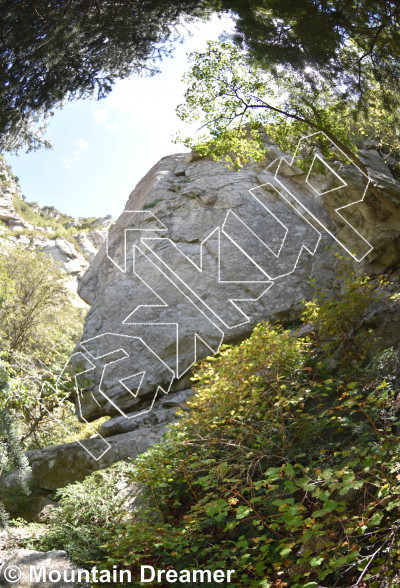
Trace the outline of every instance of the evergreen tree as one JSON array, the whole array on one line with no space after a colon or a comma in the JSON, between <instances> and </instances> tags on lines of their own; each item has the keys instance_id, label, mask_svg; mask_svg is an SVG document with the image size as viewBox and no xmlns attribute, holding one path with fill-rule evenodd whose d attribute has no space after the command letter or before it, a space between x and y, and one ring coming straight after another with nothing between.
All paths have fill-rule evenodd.
<instances>
[{"instance_id":1,"label":"evergreen tree","mask_svg":"<svg viewBox=\"0 0 400 588\"><path fill-rule=\"evenodd\" d=\"M27 479L30 470L28 461L24 453L16 425L15 425L13 417L7 406L7 397L10 393L10 389L8 367L6 363L0 361L0 477L13 473L15 474L15 484L20 486L28 494ZM8 517L7 513L1 501L0 502L0 528L7 526Z\"/></svg>"},{"instance_id":2,"label":"evergreen tree","mask_svg":"<svg viewBox=\"0 0 400 588\"><path fill-rule=\"evenodd\" d=\"M68 99L106 96L117 79L141 72L153 73L157 71L155 60L170 52L172 39L178 35L176 27L182 20L199 16L206 17L213 11L230 11L236 19L236 41L246 49L251 57L270 71L279 72L280 68L293 68L299 74L310 68L318 71L331 86L341 90L342 100L356 99L357 108L362 108L368 100L368 91L372 82L378 85L388 107L395 108L400 85L400 5L396 0L264 0L0 0L0 150L15 150L26 144L33 149L45 144L40 131L39 121Z\"/></svg>"},{"instance_id":3,"label":"evergreen tree","mask_svg":"<svg viewBox=\"0 0 400 588\"><path fill-rule=\"evenodd\" d=\"M156 71L154 61L170 51L169 43L183 14L189 17L203 15L204 11L199 8L201 0L1 0L0 8L0 150L14 150L26 144L32 149L45 144L37 124L41 116L47 114L65 100L95 96L99 98L106 96L116 79L125 78L133 73L146 72L150 74Z\"/></svg>"},{"instance_id":4,"label":"evergreen tree","mask_svg":"<svg viewBox=\"0 0 400 588\"><path fill-rule=\"evenodd\" d=\"M391 101L391 91L400 89L400 3L396 0L291 0L221 0L224 8L231 10L237 16L235 41L240 45L244 46L253 58L268 69L278 71L280 67L289 67L301 72L307 67L315 69L334 85L342 87L343 99L347 97L363 99L367 92L372 79L388 92L387 100L397 107L397 101Z\"/></svg>"}]
</instances>

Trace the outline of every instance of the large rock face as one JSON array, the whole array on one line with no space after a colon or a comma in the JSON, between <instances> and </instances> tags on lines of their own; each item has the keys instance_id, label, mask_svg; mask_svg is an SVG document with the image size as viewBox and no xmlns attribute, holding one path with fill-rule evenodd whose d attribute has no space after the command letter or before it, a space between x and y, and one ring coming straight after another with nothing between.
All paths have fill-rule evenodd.
<instances>
[{"instance_id":1,"label":"large rock face","mask_svg":"<svg viewBox=\"0 0 400 588\"><path fill-rule=\"evenodd\" d=\"M258 321L275 319L291 321L299 317L302 299L311 295L310 275L318 287L329 293L336 281L334 261L326 246L353 257L355 265L371 271L382 271L398 261L400 221L373 196L369 177L355 166L331 160L328 165L318 156L307 173L271 144L267 160L233 171L213 161L180 155L166 157L154 166L130 195L126 208L110 231L108 241L101 249L80 282L79 294L90 306L81 343L72 359L80 392L78 406L82 419L91 420L106 414L122 416L149 410L162 394L186 387L191 367L196 360L217 351L222 343L238 340L249 334ZM376 151L364 151L359 154L372 177L384 191L386 198L397 206L400 201L400 187Z\"/></svg>"},{"instance_id":2,"label":"large rock face","mask_svg":"<svg viewBox=\"0 0 400 588\"><path fill-rule=\"evenodd\" d=\"M22 220L16 212L14 208L13 200L15 196L22 198L22 195L18 183L9 168L2 156L0 154L0 220L4 223L12 225L13 223L24 222Z\"/></svg>"}]
</instances>

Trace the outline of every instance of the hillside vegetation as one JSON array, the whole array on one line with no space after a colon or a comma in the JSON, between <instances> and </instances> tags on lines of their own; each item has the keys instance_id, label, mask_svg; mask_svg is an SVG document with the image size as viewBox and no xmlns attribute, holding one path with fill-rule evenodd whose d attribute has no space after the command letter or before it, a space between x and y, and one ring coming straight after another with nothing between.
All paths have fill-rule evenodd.
<instances>
[{"instance_id":1,"label":"hillside vegetation","mask_svg":"<svg viewBox=\"0 0 400 588\"><path fill-rule=\"evenodd\" d=\"M73 238L78 233L87 232L103 228L101 225L97 224L98 219L95 217L74 219L73 217L60 212L52 206L48 207L41 207L34 202L28 202L17 197L14 197L13 203L16 213L25 221L33 226L32 230L26 228L13 231L15 235L23 234L29 236L43 236L41 232L38 233L37 227L41 229L47 228L52 230L45 235L50 239L65 238L73 243L73 245L79 249L79 243Z\"/></svg>"},{"instance_id":2,"label":"hillside vegetation","mask_svg":"<svg viewBox=\"0 0 400 588\"><path fill-rule=\"evenodd\" d=\"M193 376L196 390L189 409L159 443L129 465L121 463L58 491L61 504L43 538L28 543L42 549L64 548L78 563L90 568L94 562L108 570L114 565L132 570L138 587L140 564L152 565L158 569L235 569L232 587L258 586L264 588L360 587L395 586L400 582L400 510L398 414L399 349L380 343L380 350L370 348L374 327L364 320L367 313L388 308L398 313L399 294L388 295L385 283L348 274L335 298L326 300L322 294L305 304L304 325L289 329L267 323L259 324L249 339L236 346L225 346L217 357L209 357L198 366ZM144 488L136 514L127 510L116 483L128 479Z\"/></svg>"}]
</instances>

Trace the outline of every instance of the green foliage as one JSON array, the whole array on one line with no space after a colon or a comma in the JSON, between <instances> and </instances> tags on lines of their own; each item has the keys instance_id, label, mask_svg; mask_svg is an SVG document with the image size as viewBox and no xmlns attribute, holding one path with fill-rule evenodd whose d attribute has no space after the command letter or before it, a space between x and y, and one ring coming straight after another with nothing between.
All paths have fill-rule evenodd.
<instances>
[{"instance_id":1,"label":"green foliage","mask_svg":"<svg viewBox=\"0 0 400 588\"><path fill-rule=\"evenodd\" d=\"M22 436L24 440L35 434L38 423L52 422L47 411L51 411L63 399L72 395L70 390L56 390L55 383L58 375L64 366L82 329L83 310L72 306L65 284L65 277L55 262L44 255L23 247L4 245L0 257L0 330L2 342L1 355L9 364L10 385L0 392L0 404L5 405L16 412L21 419Z\"/></svg>"},{"instance_id":2,"label":"green foliage","mask_svg":"<svg viewBox=\"0 0 400 588\"><path fill-rule=\"evenodd\" d=\"M355 364L351 373L346 369L334 377L327 377L318 345L270 325L259 325L249 340L237 347L225 348L218 358L209 358L195 373L197 394L191 402L191 411L171 431L163 442L136 460L133 477L149 487L149 508L158 513L162 521L145 527L128 521L120 527L108 546L110 554L108 564L119 563L134 567L146 563L164 568L179 561L182 568L199 567L236 569L235 586L260 586L267 581L273 586L334 585L339 579L341 586L350 586L359 579L376 586L375 579L381 573L389 578L395 575L400 554L397 519L399 515L398 460L400 445L391 428L396 419L390 386ZM335 314L340 317L340 306L351 305L357 321L365 309L364 299L354 306L352 296L355 291L361 300L365 294L366 281L358 277L341 299L336 299ZM321 302L321 316L331 316L330 302ZM341 324L334 336L341 336Z\"/></svg>"},{"instance_id":3,"label":"green foliage","mask_svg":"<svg viewBox=\"0 0 400 588\"><path fill-rule=\"evenodd\" d=\"M5 341L7 350L14 352L22 351L26 353L34 352L38 358L49 363L52 357L59 353L66 345L71 326L62 327L65 316L61 316L70 306L64 275L55 262L47 256L27 248L13 245L2 249L0 256L0 290L1 294L0 311L0 330Z\"/></svg>"},{"instance_id":4,"label":"green foliage","mask_svg":"<svg viewBox=\"0 0 400 588\"><path fill-rule=\"evenodd\" d=\"M67 240L79 253L80 247L79 243L74 237L80 229L76 227L70 227L66 228L62 227L57 229L50 233L45 233L46 240L47 239L55 240L60 238ZM21 235L29 239L30 244L33 245L38 236L43 237L43 233L39 233L36 229L21 228L13 231L11 235L19 237Z\"/></svg>"},{"instance_id":5,"label":"green foliage","mask_svg":"<svg viewBox=\"0 0 400 588\"><path fill-rule=\"evenodd\" d=\"M123 471L132 482L144 484L147 493L139 517L110 513L104 530L81 528L88 523L80 504L89 502L88 512L96 512L95 504L111 497L102 480L96 483L95 476L64 490L64 512L52 523L51 532L43 545L69 546L79 564L92 565L92 554L99 565L127 567L135 573L144 564L160 568L178 568L236 569L232 586L262 586L272 588L316 586L381 586L383 581L392 585L400 567L400 512L398 415L395 397L395 380L389 373L399 362L398 351L385 350L368 366L365 359L367 341L359 339L357 354L347 342L342 349L337 343L343 335L346 322L351 321L348 329L359 329L361 316L380 294L379 287L361 276L349 278L334 299L314 299L312 309L315 333L304 337L278 326L260 323L249 339L237 346L224 346L219 355L202 361L193 375L197 392L190 401L190 408L160 442L138 458ZM82 536L87 536L95 547L91 554L82 549ZM335 344L326 346L324 340L327 329ZM73 521L74 509L78 503L78 515ZM331 373L332 357L337 365Z\"/></svg>"},{"instance_id":6,"label":"green foliage","mask_svg":"<svg viewBox=\"0 0 400 588\"><path fill-rule=\"evenodd\" d=\"M336 258L339 263L336 270L340 280L332 297L328 297L324 292L317 292L311 301L303 301L305 309L302 316L304 322L310 322L314 325L319 347L330 355L335 355L344 362L355 356L357 360L364 359L366 348L365 333L361 329L363 322L363 314L372 304L382 298L384 293L382 288L388 282L383 278L374 281L367 275L353 276L350 259L336 254Z\"/></svg>"},{"instance_id":7,"label":"green foliage","mask_svg":"<svg viewBox=\"0 0 400 588\"><path fill-rule=\"evenodd\" d=\"M144 203L143 210L144 210L153 208L155 205L164 200L162 199L164 198L158 198L153 201L145 204Z\"/></svg>"},{"instance_id":8,"label":"green foliage","mask_svg":"<svg viewBox=\"0 0 400 588\"><path fill-rule=\"evenodd\" d=\"M26 493L28 493L27 478L30 471L28 461L23 451L18 429L14 417L2 402L2 393L6 390L10 388L10 371L9 366L5 361L0 361L0 478L14 473L14 487L19 487ZM1 500L0 501L0 529L8 524L8 515Z\"/></svg>"},{"instance_id":9,"label":"green foliage","mask_svg":"<svg viewBox=\"0 0 400 588\"><path fill-rule=\"evenodd\" d=\"M66 443L75 442L77 438L81 440L89 438L94 434L93 431L99 432L101 425L111 417L102 417L90 423L90 424L79 421L75 411L75 405L70 401L64 399L62 403L58 404L60 398L56 396L55 401L55 405L50 414L43 415L40 421L35 428L34 434L27 442L27 449L34 449ZM69 434L53 420L53 418L62 423L65 428L71 433Z\"/></svg>"},{"instance_id":10,"label":"green foliage","mask_svg":"<svg viewBox=\"0 0 400 588\"><path fill-rule=\"evenodd\" d=\"M199 0L159 0L152 2L145 0L128 0L112 2L81 0L61 0L55 3L44 0L3 0L0 4L0 83L2 90L0 97L0 150L13 151L26 145L31 149L46 145L39 124L56 107L61 107L65 101L77 98L104 97L110 92L115 81L140 72L150 74L157 72L153 62L170 51L169 39L179 36L176 26L184 16L204 15L206 11Z\"/></svg>"},{"instance_id":11,"label":"green foliage","mask_svg":"<svg viewBox=\"0 0 400 588\"><path fill-rule=\"evenodd\" d=\"M78 243L70 238L78 232L83 232L95 230L99 226L94 222L98 219L94 217L80 218L78 226L68 226L75 218L59 212L52 206L40 208L35 202L27 202L15 196L13 201L14 209L23 219L36 227L44 228L48 227L52 228L54 232L50 233L46 236L51 239L63 237L71 240L76 247ZM21 229L21 234L32 236L37 236L37 232L25 229Z\"/></svg>"},{"instance_id":12,"label":"green foliage","mask_svg":"<svg viewBox=\"0 0 400 588\"><path fill-rule=\"evenodd\" d=\"M48 550L61 548L65 549L74 561L87 563L101 559L104 553L103 544L110 539L115 531L115 522L121 519L124 514L126 496L120 492L126 480L126 472L129 466L123 462L109 468L96 472L84 480L57 491L56 499L60 502L61 507L56 511L57 517L51 524L49 531L42 537L30 540L29 544L33 549Z\"/></svg>"},{"instance_id":13,"label":"green foliage","mask_svg":"<svg viewBox=\"0 0 400 588\"><path fill-rule=\"evenodd\" d=\"M29 203L15 196L13 200L14 209L22 218L31 224L40 227L50 227L54 229L59 229L64 228L62 223L51 215L43 211L40 213L35 210L35 203ZM74 220L69 215L62 215L61 219L65 222Z\"/></svg>"},{"instance_id":14,"label":"green foliage","mask_svg":"<svg viewBox=\"0 0 400 588\"><path fill-rule=\"evenodd\" d=\"M374 139L387 152L400 151L400 115L398 109L388 109L378 86L372 82L365 91L366 103L361 107L352 95L343 100L341 85L334 86L321 75L314 72L300 74L288 68L277 71L270 68L262 68L252 60L249 54L228 42L209 42L207 50L203 53L194 52L188 57L192 67L183 79L189 85L185 95L185 103L177 107L177 114L184 122L198 122L204 133L182 139L179 135L178 139L202 155L224 160L237 169L246 161L262 161L268 148L261 129L284 151L294 152L299 139L316 132L324 132L327 138L318 139L318 146L325 156L353 161L363 170L365 165L357 158L357 147L362 139ZM308 161L312 158L314 138L310 138L309 153L298 154ZM341 151L329 149L329 140L334 141Z\"/></svg>"},{"instance_id":15,"label":"green foliage","mask_svg":"<svg viewBox=\"0 0 400 588\"><path fill-rule=\"evenodd\" d=\"M349 0L340 0L328 3L323 0L288 0L282 3L271 0L222 0L222 6L229 9L233 8L237 16L235 40L239 45L244 46L252 57L266 68L279 72L281 68L292 68L301 74L307 73L307 68L316 71L330 81L331 86L339 87L344 102L351 96L363 101L371 83L379 84L382 93L391 93L394 89L398 94L399 80L395 69L400 59L399 11L397 3L385 0L360 0L356 2ZM397 109L397 103L392 101L391 105Z\"/></svg>"}]
</instances>

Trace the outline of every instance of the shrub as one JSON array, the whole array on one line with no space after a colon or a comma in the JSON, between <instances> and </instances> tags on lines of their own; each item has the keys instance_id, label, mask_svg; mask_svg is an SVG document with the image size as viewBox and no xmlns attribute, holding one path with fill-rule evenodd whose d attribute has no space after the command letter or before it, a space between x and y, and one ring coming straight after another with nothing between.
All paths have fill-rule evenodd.
<instances>
[{"instance_id":1,"label":"shrub","mask_svg":"<svg viewBox=\"0 0 400 588\"><path fill-rule=\"evenodd\" d=\"M108 537L100 536L104 543L97 561L109 569L113 565L138 570L141 564L150 564L157 568L178 568L235 569L233 587L258 586L265 588L368 585L372 588L395 584L400 564L400 489L398 483L400 442L395 432L397 412L391 380L382 374L391 361L387 350L370 366L365 365L365 348L352 355L351 371L345 360L347 353L340 353L335 375L330 374L328 365L333 353L337 359L338 345L323 347L324 317L345 316L350 300L357 322L365 309L365 289L367 283L369 304L373 301L376 293L365 280L355 278L352 285L333 301L326 300L314 305L316 337L298 337L281 327L261 323L250 338L236 347L224 347L218 357L209 357L197 367L194 376L197 393L190 402L190 410L172 427L161 442L136 459L126 472L131 480L146 485L146 502L139 519L110 515ZM343 326L339 320L336 331L330 327L332 340L340 340ZM78 518L73 524L77 536L82 521Z\"/></svg>"},{"instance_id":2,"label":"shrub","mask_svg":"<svg viewBox=\"0 0 400 588\"><path fill-rule=\"evenodd\" d=\"M133 477L148 486L148 508L162 516L162 523L143 526L132 521L122 524L108 544L108 565L117 563L137 569L140 564L149 563L158 567L196 567L236 569L234 586L284 586L351 585L368 581L370 586L379 586L379 577L394 578L400 565L399 530L398 523L400 500L397 476L400 443L391 430L395 417L392 392L385 380L374 379L374 369L368 372L360 359L349 374L348 366L334 378L327 376L320 354L321 331L316 342L293 338L288 331L269 325L259 325L248 340L237 347L224 349L218 358L209 358L195 373L197 393L191 403L191 410L168 434L164 441L136 460ZM318 316L344 315L349 302L365 295L366 280L357 277L339 299L320 304ZM352 305L357 321L366 307L363 299ZM333 337L340 337L343 325L339 323L337 331L330 330ZM326 358L337 349L334 345L324 353ZM370 304L376 294L372 287L368 300ZM326 326L322 318L319 327L322 331Z\"/></svg>"},{"instance_id":3,"label":"shrub","mask_svg":"<svg viewBox=\"0 0 400 588\"><path fill-rule=\"evenodd\" d=\"M83 310L72 306L65 284L65 277L54 261L45 256L27 248L4 245L0 254L0 331L2 344L1 355L8 362L11 378L9 388L1 390L0 399L4 402L22 418L21 434L24 440L33 435L40 422L51 421L45 407L51 411L65 394L59 395L54 389L57 376L71 352L82 328ZM66 390L67 397L72 394Z\"/></svg>"},{"instance_id":4,"label":"shrub","mask_svg":"<svg viewBox=\"0 0 400 588\"><path fill-rule=\"evenodd\" d=\"M43 415L40 421L35 428L34 434L27 439L26 446L27 449L35 449L65 443L75 442L77 438L81 440L89 438L93 435L93 430L98 432L102 424L110 418L108 416L99 418L89 424L84 422L79 421L75 411L75 407L73 403L65 399L62 403L56 405L53 409L51 415ZM54 422L53 418L62 423L63 427L59 426ZM66 428L71 433L67 434Z\"/></svg>"},{"instance_id":5,"label":"shrub","mask_svg":"<svg viewBox=\"0 0 400 588\"><path fill-rule=\"evenodd\" d=\"M337 273L341 279L337 286L333 296L329 298L324 292L316 292L311 301L304 301L305 309L303 313L303 320L314 324L321 349L344 360L348 360L352 358L360 359L360 352L366 352L365 344L360 339L360 330L362 326L364 313L373 303L378 301L383 295L382 287L387 283L383 277L378 281L372 281L368 275L354 276L349 258L335 254L338 262Z\"/></svg>"},{"instance_id":6,"label":"shrub","mask_svg":"<svg viewBox=\"0 0 400 588\"><path fill-rule=\"evenodd\" d=\"M144 204L143 209L144 210L150 209L154 207L157 204L163 200L162 198L158 198L151 202L147 203Z\"/></svg>"},{"instance_id":7,"label":"shrub","mask_svg":"<svg viewBox=\"0 0 400 588\"><path fill-rule=\"evenodd\" d=\"M27 478L29 471L29 465L23 451L19 436L19 432L12 414L7 409L2 401L2 392L9 387L9 365L3 361L0 361L0 477L15 474L15 482L14 486L19 487L25 492L28 493ZM0 528L5 527L8 522L8 515L1 500L0 502Z\"/></svg>"},{"instance_id":8,"label":"shrub","mask_svg":"<svg viewBox=\"0 0 400 588\"><path fill-rule=\"evenodd\" d=\"M56 512L56 518L51 522L49 531L43 536L37 539L30 540L29 545L33 548L42 550L65 549L74 561L87 564L100 559L104 556L103 544L112 537L115 531L116 521L122 519L126 497L120 490L126 478L125 473L129 467L126 463L119 463L108 468L94 473L83 481L68 486L57 491L56 498L60 503L60 507Z\"/></svg>"}]
</instances>

